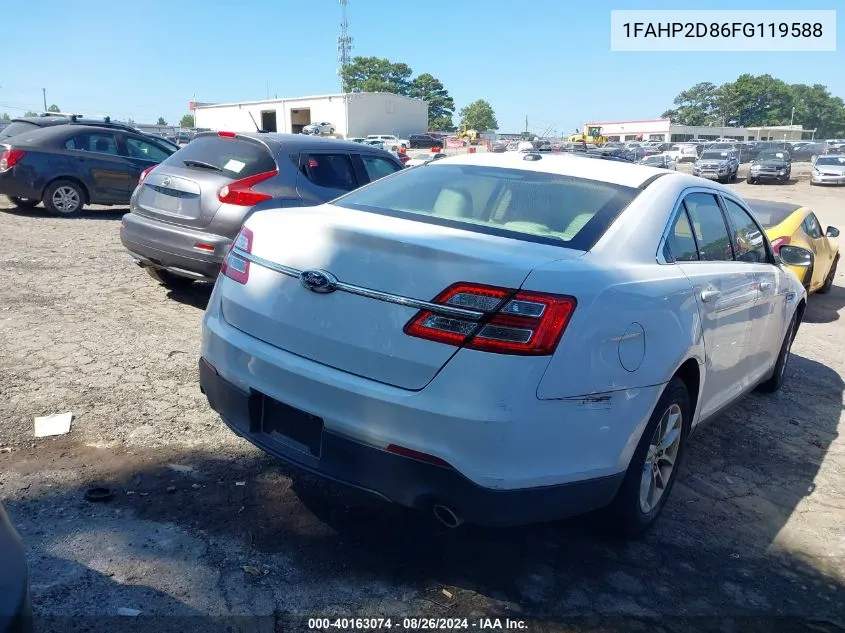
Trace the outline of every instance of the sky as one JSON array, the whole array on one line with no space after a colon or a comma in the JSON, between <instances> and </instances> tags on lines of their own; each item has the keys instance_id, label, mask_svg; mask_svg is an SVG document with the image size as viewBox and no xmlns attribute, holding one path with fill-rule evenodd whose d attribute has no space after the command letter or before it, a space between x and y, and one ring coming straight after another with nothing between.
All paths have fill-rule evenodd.
<instances>
[{"instance_id":1,"label":"sky","mask_svg":"<svg viewBox=\"0 0 845 633\"><path fill-rule=\"evenodd\" d=\"M43 109L42 88L46 89L47 102L66 110L154 124L160 115L172 124L179 121L191 101L220 102L339 93L337 48L342 10L337 0L191 0L123 0L39 1L0 0L0 30L5 50L0 68L0 111L12 116ZM836 52L610 52L610 9L677 9L680 3L655 1L626 2L542 0L348 0L348 20L354 55L383 57L408 64L416 73L429 72L441 80L460 108L477 99L487 99L495 109L501 132L520 132L527 126L532 133L568 132L588 121L616 121L657 118L671 106L677 93L702 80L720 84L745 73L768 73L790 83L826 84L834 95L845 97L845 35ZM686 9L837 9L838 0L808 0L802 3L773 0L683 2ZM837 14L837 31L845 34L845 7Z\"/></svg>"}]
</instances>

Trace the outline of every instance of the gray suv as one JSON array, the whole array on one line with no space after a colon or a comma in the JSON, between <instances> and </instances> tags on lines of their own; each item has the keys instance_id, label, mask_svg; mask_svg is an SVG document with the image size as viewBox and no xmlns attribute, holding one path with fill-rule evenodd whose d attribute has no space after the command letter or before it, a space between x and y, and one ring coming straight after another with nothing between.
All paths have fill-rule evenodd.
<instances>
[{"instance_id":1,"label":"gray suv","mask_svg":"<svg viewBox=\"0 0 845 633\"><path fill-rule=\"evenodd\" d=\"M694 164L692 170L693 175L721 182L736 181L739 167L739 160L736 152L728 150L714 150L706 149Z\"/></svg>"},{"instance_id":2,"label":"gray suv","mask_svg":"<svg viewBox=\"0 0 845 633\"><path fill-rule=\"evenodd\" d=\"M223 259L246 218L258 210L320 205L358 187L402 169L402 163L389 152L362 144L304 135L257 133L206 132L198 135L188 144L160 164L142 173L138 185L131 196L130 213L124 216L121 227L121 240L136 262L160 283L170 288L184 287L196 280L213 281L217 277Z\"/></svg>"}]
</instances>

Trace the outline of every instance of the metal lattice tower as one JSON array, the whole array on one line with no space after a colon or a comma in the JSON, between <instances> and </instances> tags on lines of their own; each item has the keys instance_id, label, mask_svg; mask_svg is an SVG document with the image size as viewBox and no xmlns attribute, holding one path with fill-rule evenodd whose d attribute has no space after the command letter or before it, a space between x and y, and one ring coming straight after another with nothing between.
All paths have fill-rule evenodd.
<instances>
[{"instance_id":1,"label":"metal lattice tower","mask_svg":"<svg viewBox=\"0 0 845 633\"><path fill-rule=\"evenodd\" d=\"M351 51L353 47L353 38L348 35L347 6L349 0L339 0L341 7L341 13L342 19L340 24L341 30L339 37L337 38L338 60L340 63L340 67L338 70L338 75L341 76L341 90L344 90L343 81L341 72L351 61Z\"/></svg>"}]
</instances>

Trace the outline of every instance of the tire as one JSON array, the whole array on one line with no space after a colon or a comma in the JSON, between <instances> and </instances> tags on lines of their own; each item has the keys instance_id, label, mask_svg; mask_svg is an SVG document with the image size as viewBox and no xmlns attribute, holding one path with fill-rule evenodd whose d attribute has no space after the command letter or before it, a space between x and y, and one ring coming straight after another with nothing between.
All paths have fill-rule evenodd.
<instances>
[{"instance_id":1,"label":"tire","mask_svg":"<svg viewBox=\"0 0 845 633\"><path fill-rule=\"evenodd\" d=\"M8 198L16 207L23 208L33 208L39 204L41 200L35 199L25 198L10 196Z\"/></svg>"},{"instance_id":2,"label":"tire","mask_svg":"<svg viewBox=\"0 0 845 633\"><path fill-rule=\"evenodd\" d=\"M656 520L670 495L682 458L690 428L692 414L688 390L684 382L676 376L668 383L655 408L633 455L624 479L614 500L607 510L608 527L622 537L635 537L644 533ZM668 441L667 433L672 435L672 443L655 453L653 444ZM665 479L661 489L656 486L658 472L662 472ZM662 490L657 498L652 497L650 504L648 494ZM643 490L643 481L651 481L650 485ZM674 459L670 468L667 458L671 455ZM659 463L663 465L663 471L656 467Z\"/></svg>"},{"instance_id":3,"label":"tire","mask_svg":"<svg viewBox=\"0 0 845 633\"><path fill-rule=\"evenodd\" d=\"M834 261L822 287L817 290L817 293L822 294L826 294L830 292L833 286L835 276L837 268L839 256L837 255Z\"/></svg>"},{"instance_id":4,"label":"tire","mask_svg":"<svg viewBox=\"0 0 845 633\"><path fill-rule=\"evenodd\" d=\"M746 180L747 183L750 184L756 184L757 181L754 179L750 177L749 176Z\"/></svg>"},{"instance_id":5,"label":"tire","mask_svg":"<svg viewBox=\"0 0 845 633\"><path fill-rule=\"evenodd\" d=\"M170 290L178 290L185 289L192 286L193 280L189 278L176 275L165 270L151 267L145 267L148 274L159 283Z\"/></svg>"},{"instance_id":6,"label":"tire","mask_svg":"<svg viewBox=\"0 0 845 633\"><path fill-rule=\"evenodd\" d=\"M68 217L75 216L83 210L85 202L85 195L82 189L77 183L67 180L56 180L48 185L45 191L42 201L46 209L53 215Z\"/></svg>"},{"instance_id":7,"label":"tire","mask_svg":"<svg viewBox=\"0 0 845 633\"><path fill-rule=\"evenodd\" d=\"M773 393L780 389L784 381L786 367L790 356L792 342L794 341L795 335L797 328L797 314L794 314L788 327L771 377L758 385L757 390L763 393Z\"/></svg>"},{"instance_id":8,"label":"tire","mask_svg":"<svg viewBox=\"0 0 845 633\"><path fill-rule=\"evenodd\" d=\"M731 174L730 181L735 183L738 178L738 170Z\"/></svg>"}]
</instances>

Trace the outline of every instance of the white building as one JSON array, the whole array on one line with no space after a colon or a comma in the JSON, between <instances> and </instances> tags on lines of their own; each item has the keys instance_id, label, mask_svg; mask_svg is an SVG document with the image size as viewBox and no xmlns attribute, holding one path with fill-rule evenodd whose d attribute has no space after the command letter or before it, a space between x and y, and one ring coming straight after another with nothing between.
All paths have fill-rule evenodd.
<instances>
[{"instance_id":1,"label":"white building","mask_svg":"<svg viewBox=\"0 0 845 633\"><path fill-rule=\"evenodd\" d=\"M801 125L741 128L726 126L687 126L675 125L668 119L657 119L653 120L642 120L586 123L585 126L601 126L603 135L611 141L645 141L678 142L699 138L709 140L720 138L729 138L737 140L800 140L811 135L816 130L804 130Z\"/></svg>"},{"instance_id":2,"label":"white building","mask_svg":"<svg viewBox=\"0 0 845 633\"><path fill-rule=\"evenodd\" d=\"M238 103L216 104L195 104L195 127L238 132L255 131L257 125L268 132L298 133L308 124L325 122L332 123L336 135L348 138L363 137L373 134L392 134L404 138L411 134L426 133L428 120L428 107L425 101L390 93L350 93L319 96L263 100Z\"/></svg>"}]
</instances>

